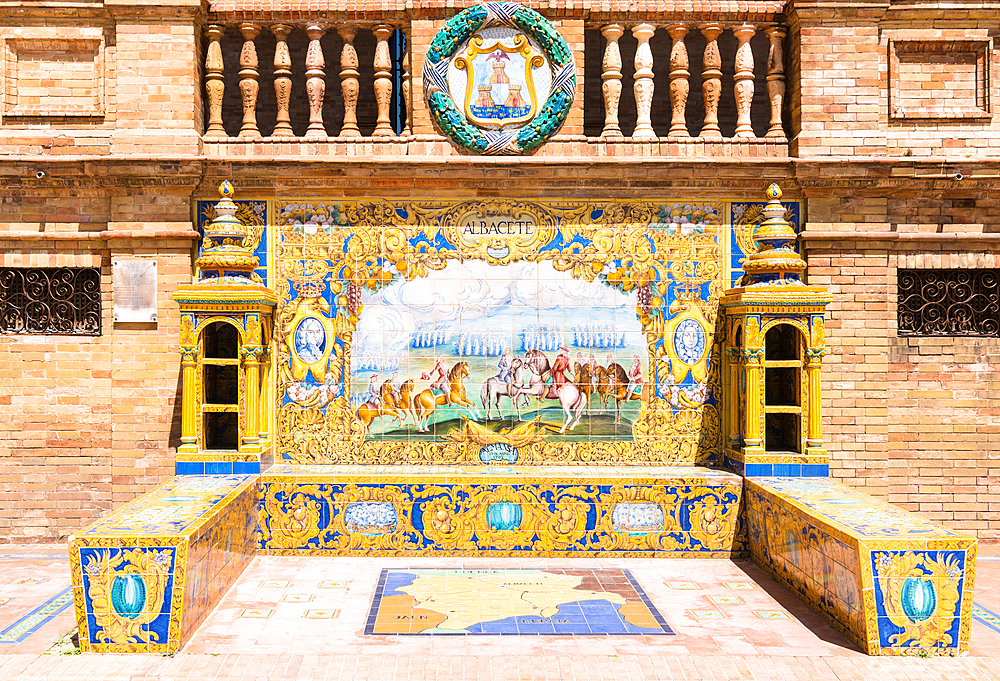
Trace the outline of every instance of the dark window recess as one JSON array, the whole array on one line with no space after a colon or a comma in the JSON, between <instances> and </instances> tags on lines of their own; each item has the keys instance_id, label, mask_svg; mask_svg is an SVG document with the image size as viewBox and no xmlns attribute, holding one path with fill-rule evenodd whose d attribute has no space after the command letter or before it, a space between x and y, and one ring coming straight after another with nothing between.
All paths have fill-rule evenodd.
<instances>
[{"instance_id":1,"label":"dark window recess","mask_svg":"<svg viewBox=\"0 0 1000 681\"><path fill-rule=\"evenodd\" d=\"M798 414L784 413L773 413L765 415L765 449L769 452L800 452L800 418Z\"/></svg>"},{"instance_id":2,"label":"dark window recess","mask_svg":"<svg viewBox=\"0 0 1000 681\"><path fill-rule=\"evenodd\" d=\"M767 368L765 372L765 405L770 406L799 406L799 369L791 367Z\"/></svg>"},{"instance_id":3,"label":"dark window recess","mask_svg":"<svg viewBox=\"0 0 1000 681\"><path fill-rule=\"evenodd\" d=\"M210 404L238 404L239 395L238 388L238 367L234 365L215 365L205 364L204 369L205 403Z\"/></svg>"},{"instance_id":4,"label":"dark window recess","mask_svg":"<svg viewBox=\"0 0 1000 681\"><path fill-rule=\"evenodd\" d=\"M898 270L898 335L947 336L1000 336L1000 270L993 269L983 270L962 269L942 270Z\"/></svg>"},{"instance_id":5,"label":"dark window recess","mask_svg":"<svg viewBox=\"0 0 1000 681\"><path fill-rule=\"evenodd\" d=\"M205 357L215 359L234 359L238 358L239 336L236 327L226 322L214 322L208 326L204 332L204 341Z\"/></svg>"},{"instance_id":6,"label":"dark window recess","mask_svg":"<svg viewBox=\"0 0 1000 681\"><path fill-rule=\"evenodd\" d=\"M100 270L96 268L0 268L0 333L15 334L101 335L101 291Z\"/></svg>"},{"instance_id":7,"label":"dark window recess","mask_svg":"<svg viewBox=\"0 0 1000 681\"><path fill-rule=\"evenodd\" d=\"M205 443L208 450L234 450L238 449L239 430L238 425L238 414L233 412L209 412L204 414Z\"/></svg>"},{"instance_id":8,"label":"dark window recess","mask_svg":"<svg viewBox=\"0 0 1000 681\"><path fill-rule=\"evenodd\" d=\"M765 360L782 361L799 360L799 333L795 326L788 324L779 324L768 330L765 336Z\"/></svg>"}]
</instances>

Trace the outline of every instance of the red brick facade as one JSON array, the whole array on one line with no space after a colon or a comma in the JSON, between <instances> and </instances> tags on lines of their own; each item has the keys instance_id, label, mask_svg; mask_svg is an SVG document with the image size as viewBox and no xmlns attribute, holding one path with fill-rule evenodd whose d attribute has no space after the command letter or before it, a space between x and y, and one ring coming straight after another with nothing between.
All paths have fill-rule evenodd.
<instances>
[{"instance_id":1,"label":"red brick facade","mask_svg":"<svg viewBox=\"0 0 1000 681\"><path fill-rule=\"evenodd\" d=\"M481 159L462 155L436 131L424 106L421 72L427 45L452 11L425 3L382 5L365 13L339 7L316 19L363 28L356 42L361 64L359 115L363 135L374 127L372 26L379 17L409 33L412 49L410 63L413 137L306 143L296 137L258 142L203 140L209 110L204 90L205 23L228 24L222 45L227 74L237 78L241 21L294 24L292 129L301 136L309 119L302 84L309 10L254 13L231 4L204 15L200 4L183 1L169 4L93 5L72 20L41 2L0 28L4 69L0 146L0 249L3 266L96 266L102 273L103 333L100 337L0 335L0 537L15 542L59 538L171 476L179 434L178 314L170 295L193 273L192 202L229 177L248 199L256 196L555 197L727 196L758 200L767 182L780 182L787 198L805 201L803 244L810 283L828 286L835 297L827 317L828 349L824 372L824 418L834 477L931 519L988 540L1000 537L1000 337L899 337L896 328L896 273L899 268L996 268L1000 122L993 112L998 68L990 34L996 17L985 5L960 11L890 8L889 2L830 6L822 0L752 8L720 7L713 13L680 6L623 14L565 3L531 4L555 21L576 54L577 100L560 134L533 157ZM724 57L720 119L725 141L665 138L670 121L668 24L691 23L689 128L698 133L704 22L718 20L729 29L745 21L784 25L785 138L768 138L767 41L762 28L751 41L757 78L752 119L758 139L730 140L736 121L732 88L736 41L728 31L719 43ZM653 140L598 140L602 125L602 25L655 24ZM113 322L111 260L123 256L157 260L159 317L155 325ZM339 79L341 39L331 27L324 38L327 128L335 135L343 118ZM275 118L272 67L275 38L265 30L258 42L261 131L268 134ZM634 40L623 38L622 129L628 136L636 120L630 92ZM239 132L240 91L228 81L223 106L227 134Z\"/></svg>"}]
</instances>

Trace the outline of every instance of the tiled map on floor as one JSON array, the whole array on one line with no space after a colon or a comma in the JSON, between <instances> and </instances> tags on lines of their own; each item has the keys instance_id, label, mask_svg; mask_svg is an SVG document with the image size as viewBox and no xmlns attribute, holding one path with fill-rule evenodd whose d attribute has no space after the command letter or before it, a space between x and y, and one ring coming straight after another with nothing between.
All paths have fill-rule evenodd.
<instances>
[{"instance_id":1,"label":"tiled map on floor","mask_svg":"<svg viewBox=\"0 0 1000 681\"><path fill-rule=\"evenodd\" d=\"M474 635L571 635L575 634L672 635L672 631L628 570L618 569L571 570L541 569L462 570L458 569L382 569L365 629L365 634Z\"/></svg>"}]
</instances>

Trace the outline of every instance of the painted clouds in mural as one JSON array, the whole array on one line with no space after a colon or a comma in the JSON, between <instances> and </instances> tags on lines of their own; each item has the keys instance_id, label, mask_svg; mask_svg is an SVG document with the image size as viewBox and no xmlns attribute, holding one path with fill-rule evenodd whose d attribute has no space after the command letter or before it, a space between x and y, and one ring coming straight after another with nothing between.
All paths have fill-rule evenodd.
<instances>
[{"instance_id":1,"label":"painted clouds in mural","mask_svg":"<svg viewBox=\"0 0 1000 681\"><path fill-rule=\"evenodd\" d=\"M598 435L613 439L629 439L645 378L645 345L633 299L603 284L574 279L568 272L559 272L548 262L519 262L505 266L491 266L482 261L451 262L442 270L410 282L398 282L365 298L352 357L353 404L373 437L392 439L432 438L460 428L466 418L495 427L512 427L535 419L557 439Z\"/></svg>"}]
</instances>

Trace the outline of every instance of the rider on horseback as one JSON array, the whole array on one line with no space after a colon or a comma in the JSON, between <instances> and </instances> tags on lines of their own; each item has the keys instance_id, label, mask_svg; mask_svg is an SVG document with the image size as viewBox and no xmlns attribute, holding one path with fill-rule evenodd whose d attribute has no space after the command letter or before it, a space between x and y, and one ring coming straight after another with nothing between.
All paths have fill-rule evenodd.
<instances>
[{"instance_id":1,"label":"rider on horseback","mask_svg":"<svg viewBox=\"0 0 1000 681\"><path fill-rule=\"evenodd\" d=\"M377 407L381 406L381 400L379 392L379 388L377 382L378 374L371 374L367 390L362 397L362 403L371 403Z\"/></svg>"},{"instance_id":2,"label":"rider on horseback","mask_svg":"<svg viewBox=\"0 0 1000 681\"><path fill-rule=\"evenodd\" d=\"M498 361L498 370L497 379L505 383L508 388L508 394L512 383L512 374L511 369L512 355L512 351L510 347L505 347L503 352Z\"/></svg>"},{"instance_id":3,"label":"rider on horseback","mask_svg":"<svg viewBox=\"0 0 1000 681\"><path fill-rule=\"evenodd\" d=\"M439 355L436 360L435 366L428 372L424 372L420 375L422 380L429 380L434 379L429 388L435 389L446 395L446 391L444 386L447 380L447 370L444 363L444 356Z\"/></svg>"}]
</instances>

